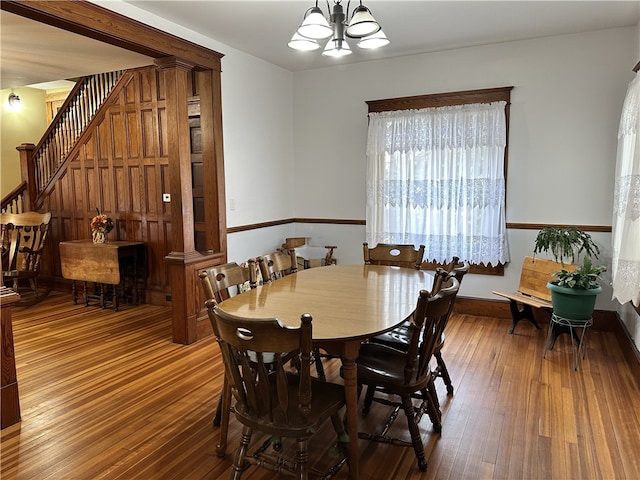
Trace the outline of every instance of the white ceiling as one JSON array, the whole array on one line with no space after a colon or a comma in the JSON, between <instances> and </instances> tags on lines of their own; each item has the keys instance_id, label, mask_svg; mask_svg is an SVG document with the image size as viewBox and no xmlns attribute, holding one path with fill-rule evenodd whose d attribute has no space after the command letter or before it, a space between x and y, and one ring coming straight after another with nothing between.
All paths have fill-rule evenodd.
<instances>
[{"instance_id":1,"label":"white ceiling","mask_svg":"<svg viewBox=\"0 0 640 480\"><path fill-rule=\"evenodd\" d=\"M392 43L377 51L360 50L351 42L353 54L339 59L323 57L319 50L312 52L298 52L288 48L287 43L302 20L306 10L315 4L313 0L268 1L235 0L231 1L139 0L125 0L125 2L215 39L225 44L263 59L292 71L384 58L438 51L461 47L624 26L637 25L639 16L639 1L437 1L363 0L363 4L368 6ZM327 0L320 0L318 5L327 13ZM351 1L350 13L358 2ZM342 4L346 11L348 0L342 0Z\"/></svg>"},{"instance_id":2,"label":"white ceiling","mask_svg":"<svg viewBox=\"0 0 640 480\"><path fill-rule=\"evenodd\" d=\"M363 51L352 45L354 53L341 59L324 58L319 51L303 53L289 49L287 43L308 8L316 3L310 0L270 1L247 1L125 0L128 4L215 39L222 43L293 71L477 45L609 28L638 25L640 1L428 1L364 0L364 4L369 7L391 41L390 45L376 51ZM150 64L153 60L147 57L0 11L0 88L11 88ZM318 3L326 11L326 0ZM97 2L108 7L109 2ZM347 0L341 2L346 9Z\"/></svg>"},{"instance_id":3,"label":"white ceiling","mask_svg":"<svg viewBox=\"0 0 640 480\"><path fill-rule=\"evenodd\" d=\"M66 85L61 80L110 71L152 64L151 58L40 23L0 10L0 88L4 89L25 86L47 90Z\"/></svg>"}]
</instances>

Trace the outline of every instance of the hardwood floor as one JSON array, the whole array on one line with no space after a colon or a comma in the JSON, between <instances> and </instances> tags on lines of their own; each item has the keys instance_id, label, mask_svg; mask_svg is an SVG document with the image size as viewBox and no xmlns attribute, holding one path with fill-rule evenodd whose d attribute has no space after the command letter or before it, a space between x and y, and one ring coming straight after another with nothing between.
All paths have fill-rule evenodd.
<instances>
[{"instance_id":1,"label":"hardwood floor","mask_svg":"<svg viewBox=\"0 0 640 480\"><path fill-rule=\"evenodd\" d=\"M19 479L176 479L189 480L230 478L231 454L222 460L215 455L217 431L210 423L222 382L220 356L214 339L206 339L188 347L171 343L170 309L146 305L125 307L119 312L72 304L70 296L53 292L38 305L12 310L22 421L1 431L1 477L6 480ZM361 470L363 479L640 479L640 390L624 358L615 333L590 331L587 355L579 371L573 371L568 335L560 336L554 350L543 359L546 326L538 332L529 324L519 324L513 336L507 333L510 321L456 314L451 320L443 353L454 382L455 394L448 398L443 383L437 383L443 414L443 434L434 434L426 415L421 424L429 463L427 473L418 471L412 449L361 441ZM311 462L325 465L333 439L328 425L310 442ZM361 420L360 430L371 430L381 423L387 408L376 404L369 415ZM243 477L250 480L276 479L279 475L253 468ZM239 433L238 424L232 418L229 451L234 450ZM338 379L336 362L328 367L329 378ZM402 413L393 428L398 430L405 425ZM348 478L345 467L336 478Z\"/></svg>"}]
</instances>

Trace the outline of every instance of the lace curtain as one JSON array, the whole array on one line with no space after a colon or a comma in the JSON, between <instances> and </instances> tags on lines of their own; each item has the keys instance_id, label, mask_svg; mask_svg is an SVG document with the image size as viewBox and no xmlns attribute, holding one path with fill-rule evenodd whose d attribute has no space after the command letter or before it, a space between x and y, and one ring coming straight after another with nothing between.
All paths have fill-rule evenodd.
<instances>
[{"instance_id":1,"label":"lace curtain","mask_svg":"<svg viewBox=\"0 0 640 480\"><path fill-rule=\"evenodd\" d=\"M630 301L636 306L640 305L640 148L638 132L640 128L640 78L637 74L635 78L629 85L623 106L618 135L618 145L615 182L612 230L612 275L613 297L623 304Z\"/></svg>"},{"instance_id":2,"label":"lace curtain","mask_svg":"<svg viewBox=\"0 0 640 480\"><path fill-rule=\"evenodd\" d=\"M471 262L496 265L510 261L506 235L504 157L506 142L505 101L486 104L460 105L436 108L370 113L367 149L367 191L366 238L370 245L381 243L425 244L425 259L448 263L454 255Z\"/></svg>"}]
</instances>

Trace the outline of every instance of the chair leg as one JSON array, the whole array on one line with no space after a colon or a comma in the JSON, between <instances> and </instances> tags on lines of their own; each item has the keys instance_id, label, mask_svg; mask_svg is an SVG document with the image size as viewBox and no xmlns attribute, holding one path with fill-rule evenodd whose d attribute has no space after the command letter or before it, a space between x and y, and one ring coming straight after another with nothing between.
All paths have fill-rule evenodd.
<instances>
[{"instance_id":1,"label":"chair leg","mask_svg":"<svg viewBox=\"0 0 640 480\"><path fill-rule=\"evenodd\" d=\"M231 388L225 376L223 387L218 405L218 409L220 413L220 424L219 441L216 447L216 453L218 457L224 457L226 453L228 430L231 406Z\"/></svg>"},{"instance_id":2,"label":"chair leg","mask_svg":"<svg viewBox=\"0 0 640 480\"><path fill-rule=\"evenodd\" d=\"M222 404L223 402L223 392L221 392L216 409L213 420L213 426L215 427L219 427L221 423Z\"/></svg>"},{"instance_id":3,"label":"chair leg","mask_svg":"<svg viewBox=\"0 0 640 480\"><path fill-rule=\"evenodd\" d=\"M37 277L33 277L35 278L30 278L29 281L31 289L33 290L35 295L35 299L38 299L38 288Z\"/></svg>"},{"instance_id":4,"label":"chair leg","mask_svg":"<svg viewBox=\"0 0 640 480\"><path fill-rule=\"evenodd\" d=\"M428 383L426 390L430 393L431 397L430 397L432 400L435 406L438 411L440 410L440 405L435 383L435 378L433 375ZM423 393L422 391L423 395L424 397L424 391Z\"/></svg>"},{"instance_id":5,"label":"chair leg","mask_svg":"<svg viewBox=\"0 0 640 480\"><path fill-rule=\"evenodd\" d=\"M402 396L402 401L403 409L407 418L407 422L414 450L417 460L418 466L421 471L427 471L427 463L424 451L424 447L418 426L415 420L414 407L410 395Z\"/></svg>"},{"instance_id":6,"label":"chair leg","mask_svg":"<svg viewBox=\"0 0 640 480\"><path fill-rule=\"evenodd\" d=\"M318 378L323 381L326 381L326 377L322 361L320 350L317 348L313 350L314 361Z\"/></svg>"},{"instance_id":7,"label":"chair leg","mask_svg":"<svg viewBox=\"0 0 640 480\"><path fill-rule=\"evenodd\" d=\"M368 385L363 404L363 408L362 411L364 415L368 414L370 410L371 405L372 405L376 388L374 385Z\"/></svg>"},{"instance_id":8,"label":"chair leg","mask_svg":"<svg viewBox=\"0 0 640 480\"><path fill-rule=\"evenodd\" d=\"M299 480L308 480L308 439L298 439L297 444L297 474Z\"/></svg>"},{"instance_id":9,"label":"chair leg","mask_svg":"<svg viewBox=\"0 0 640 480\"><path fill-rule=\"evenodd\" d=\"M434 431L437 433L441 433L442 429L441 416L441 412L439 408L437 399L435 399L435 388L427 388L423 393L423 402L426 402L426 410L429 417L432 423Z\"/></svg>"},{"instance_id":10,"label":"chair leg","mask_svg":"<svg viewBox=\"0 0 640 480\"><path fill-rule=\"evenodd\" d=\"M233 465L232 480L240 480L242 473L246 470L248 463L245 459L251 439L252 435L252 430L249 426L244 426L241 435L241 441L240 446L237 451L235 457Z\"/></svg>"},{"instance_id":11,"label":"chair leg","mask_svg":"<svg viewBox=\"0 0 640 480\"><path fill-rule=\"evenodd\" d=\"M438 371L438 375L442 378L446 386L448 396L449 395L453 395L454 390L450 376L445 363L442 357L441 352L434 352L434 356L436 360L438 367L437 366Z\"/></svg>"},{"instance_id":12,"label":"chair leg","mask_svg":"<svg viewBox=\"0 0 640 480\"><path fill-rule=\"evenodd\" d=\"M346 427L345 422L341 419L339 414L337 412L331 416L332 425L336 434L337 440L337 447L344 456L344 457L348 459L348 438L346 432Z\"/></svg>"}]
</instances>

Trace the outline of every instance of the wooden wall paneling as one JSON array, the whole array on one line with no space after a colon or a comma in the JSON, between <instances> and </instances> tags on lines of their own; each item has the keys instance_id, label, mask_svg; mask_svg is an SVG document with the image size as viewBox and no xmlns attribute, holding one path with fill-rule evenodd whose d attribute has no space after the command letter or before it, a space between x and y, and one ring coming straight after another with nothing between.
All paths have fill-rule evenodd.
<instances>
[{"instance_id":1,"label":"wooden wall paneling","mask_svg":"<svg viewBox=\"0 0 640 480\"><path fill-rule=\"evenodd\" d=\"M65 170L59 177L54 190L61 191L66 191L68 192L71 187L69 181L68 170ZM67 212L69 210L67 205L65 201L66 197L58 193L56 203L58 208L57 213Z\"/></svg>"},{"instance_id":2,"label":"wooden wall paneling","mask_svg":"<svg viewBox=\"0 0 640 480\"><path fill-rule=\"evenodd\" d=\"M117 137L116 132L120 130L117 125L120 120L120 112L116 110L115 115L111 108L106 115L100 111L95 118L96 126L94 130L93 136L95 144L95 159L99 162L108 162L110 158L117 157L114 153L117 149L113 142L120 141ZM115 127L115 133L113 123L117 123Z\"/></svg>"},{"instance_id":3,"label":"wooden wall paneling","mask_svg":"<svg viewBox=\"0 0 640 480\"><path fill-rule=\"evenodd\" d=\"M96 169L97 179L100 185L106 185L107 188L101 188L100 212L109 214L114 220L114 221L118 219L117 211L114 200L115 194L115 183L112 178L113 167L107 162L103 162L105 163Z\"/></svg>"},{"instance_id":4,"label":"wooden wall paneling","mask_svg":"<svg viewBox=\"0 0 640 480\"><path fill-rule=\"evenodd\" d=\"M194 98L189 100L189 121L190 141L191 163L192 187L192 194L194 221L195 250L202 252L209 250L207 243L206 232L205 200L204 193L204 185L207 180L204 176L203 167L203 163L199 103L199 99L195 96L195 100L199 105L193 105Z\"/></svg>"},{"instance_id":5,"label":"wooden wall paneling","mask_svg":"<svg viewBox=\"0 0 640 480\"><path fill-rule=\"evenodd\" d=\"M155 101L153 100L157 98L155 94L157 85L156 78L156 74L150 70L145 70L138 78L139 82L139 86L138 90L139 94L138 98L141 103Z\"/></svg>"},{"instance_id":6,"label":"wooden wall paneling","mask_svg":"<svg viewBox=\"0 0 640 480\"><path fill-rule=\"evenodd\" d=\"M159 151L157 147L157 127L156 116L157 106L153 109L148 108L144 109L140 112L141 118L140 132L136 136L142 144L141 156L146 159L157 159Z\"/></svg>"},{"instance_id":7,"label":"wooden wall paneling","mask_svg":"<svg viewBox=\"0 0 640 480\"><path fill-rule=\"evenodd\" d=\"M114 207L116 211L126 211L127 199L126 194L128 187L127 182L127 178L124 167L120 165L121 166L114 166L113 170L114 186Z\"/></svg>"},{"instance_id":8,"label":"wooden wall paneling","mask_svg":"<svg viewBox=\"0 0 640 480\"><path fill-rule=\"evenodd\" d=\"M206 200L205 205L206 246L208 250L215 252L222 252L225 263L227 258L226 227L226 208L223 151L222 111L220 73L209 70L196 73L198 91L200 99L200 136L202 149L203 183L203 195Z\"/></svg>"},{"instance_id":9,"label":"wooden wall paneling","mask_svg":"<svg viewBox=\"0 0 640 480\"><path fill-rule=\"evenodd\" d=\"M145 140L140 138L144 131L144 126L140 124L144 122L145 113L149 115L149 111L139 111L132 110L127 107L124 114L124 124L122 130L123 135L122 137L123 141L119 146L121 150L117 152L118 158L140 161L144 155L141 146ZM139 116L143 118L139 121ZM153 156L153 150L152 152L150 156Z\"/></svg>"},{"instance_id":10,"label":"wooden wall paneling","mask_svg":"<svg viewBox=\"0 0 640 480\"><path fill-rule=\"evenodd\" d=\"M160 168L154 164L152 165L144 165L142 174L139 176L143 179L141 187L145 190L144 207L148 214L160 215L161 213L162 191L157 190L161 183L160 176L161 178Z\"/></svg>"},{"instance_id":11,"label":"wooden wall paneling","mask_svg":"<svg viewBox=\"0 0 640 480\"><path fill-rule=\"evenodd\" d=\"M67 194L68 204L73 207L69 208L74 213L79 211L83 212L87 210L85 207L86 202L84 196L87 190L84 188L84 184L82 180L82 175L83 173L81 169L82 163L78 157L78 162L71 166L71 182L73 186L70 192L74 196L70 198ZM82 238L81 236L76 238Z\"/></svg>"},{"instance_id":12,"label":"wooden wall paneling","mask_svg":"<svg viewBox=\"0 0 640 480\"><path fill-rule=\"evenodd\" d=\"M158 128L156 129L159 136L158 143L159 153L159 157L168 161L169 151L166 125L168 124L166 106L159 106L158 111Z\"/></svg>"},{"instance_id":13,"label":"wooden wall paneling","mask_svg":"<svg viewBox=\"0 0 640 480\"><path fill-rule=\"evenodd\" d=\"M83 171L84 183L86 186L86 204L88 208L85 210L86 220L90 222L90 218L96 213L96 208L100 209L100 211L104 210L102 203L101 186L97 179L96 168L95 169L92 163L91 166L86 165Z\"/></svg>"},{"instance_id":14,"label":"wooden wall paneling","mask_svg":"<svg viewBox=\"0 0 640 480\"><path fill-rule=\"evenodd\" d=\"M170 193L170 175L169 168L168 164L161 164L160 167L160 172L161 191L164 193ZM170 216L171 212L171 202L162 202L162 212L164 216ZM169 249L170 252L173 249Z\"/></svg>"},{"instance_id":15,"label":"wooden wall paneling","mask_svg":"<svg viewBox=\"0 0 640 480\"><path fill-rule=\"evenodd\" d=\"M59 238L55 242L77 238L89 238L88 222L96 207L89 204L105 192L98 188L109 188L114 211L126 222L139 222L140 228L145 242L162 257L175 250L184 251L191 249L176 246L175 238L179 238L174 226L186 224L192 229L192 214L184 216L181 208L176 210L171 204L156 203L157 214L144 211L145 205L152 205L151 200L138 202L144 210L135 215L126 209L128 202L126 189L121 187L130 180L126 167L135 162L123 157L121 165L113 159L117 156L112 154L107 163L112 170L109 185L103 185L96 181L97 169L96 149L103 146L93 144L103 138L109 138L110 147L124 137L111 132L110 136L95 138L97 128L93 121L69 156L74 162L67 160L56 176L55 181L67 172L67 188L58 188L58 204L51 207L65 212L55 217L60 224ZM222 54L184 40L87 2L61 0L56 2L7 1L1 2L2 9L31 19L150 56L157 60L171 58L184 60L178 62L198 70L214 70L213 126L217 140L214 158L223 173L220 79L220 61ZM157 136L157 155L147 165L155 163L156 198L158 192L171 192L173 198L182 194L182 189L172 189L172 166L174 161L182 162L182 158L173 156L172 144L176 138L184 138L183 132L176 135L172 128L183 96L165 85L165 73L151 67L126 72L105 104L123 110L123 105L135 105L134 111L139 109L141 99L158 102L154 130ZM225 232L224 183L214 199L222 209L220 217L213 215L214 230ZM168 266L160 262L154 288L168 293ZM173 102L168 112L163 102L168 98ZM226 249L226 238L220 237L217 242ZM57 184L52 183L43 194L48 195ZM196 83L191 76L190 95L194 94L193 87ZM130 225L123 229L127 235L132 234ZM217 181L224 182L224 175L218 175ZM219 263L219 255L214 261ZM193 230L189 235L193 239Z\"/></svg>"},{"instance_id":16,"label":"wooden wall paneling","mask_svg":"<svg viewBox=\"0 0 640 480\"><path fill-rule=\"evenodd\" d=\"M132 76L123 87L119 101L120 104L126 106L135 106L137 102L137 96L140 89L137 84L139 80L139 70L135 70Z\"/></svg>"},{"instance_id":17,"label":"wooden wall paneling","mask_svg":"<svg viewBox=\"0 0 640 480\"><path fill-rule=\"evenodd\" d=\"M139 214L146 210L144 206L147 203L145 199L145 189L143 182L145 178L142 174L142 170L145 166L135 165L131 165L127 168L127 172L129 191L129 197L130 199L127 211L130 213L134 213Z\"/></svg>"},{"instance_id":18,"label":"wooden wall paneling","mask_svg":"<svg viewBox=\"0 0 640 480\"><path fill-rule=\"evenodd\" d=\"M48 239L44 245L44 252L40 262L40 278L44 278L50 274L55 274L57 265L59 264L58 259L59 258L57 244L52 238L57 238L60 226L57 216L52 215L52 216L49 226ZM57 212L57 190L54 190L53 194L47 197L42 206L41 211L47 212Z\"/></svg>"}]
</instances>

